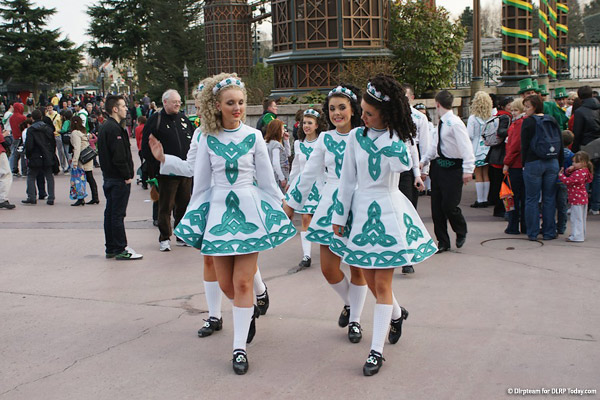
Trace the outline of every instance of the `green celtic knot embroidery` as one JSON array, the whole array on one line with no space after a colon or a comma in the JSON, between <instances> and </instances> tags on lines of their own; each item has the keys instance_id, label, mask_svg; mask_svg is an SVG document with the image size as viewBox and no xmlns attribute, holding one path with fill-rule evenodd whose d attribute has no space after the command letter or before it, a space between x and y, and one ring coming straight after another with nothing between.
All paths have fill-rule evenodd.
<instances>
[{"instance_id":1,"label":"green celtic knot embroidery","mask_svg":"<svg viewBox=\"0 0 600 400\"><path fill-rule=\"evenodd\" d=\"M317 222L317 224L323 227L330 227L332 223L332 219L334 211L340 215L343 215L344 209L342 203L338 201L337 196L338 192L337 188L332 196L332 203L328 209L326 216L321 217Z\"/></svg>"},{"instance_id":2,"label":"green celtic knot embroidery","mask_svg":"<svg viewBox=\"0 0 600 400\"><path fill-rule=\"evenodd\" d=\"M329 135L325 135L324 139L324 143L328 151L334 155L336 167L335 171L338 178L341 176L341 172L343 160L344 153L346 146L346 142L344 141L337 142Z\"/></svg>"},{"instance_id":3,"label":"green celtic knot embroidery","mask_svg":"<svg viewBox=\"0 0 600 400\"><path fill-rule=\"evenodd\" d=\"M312 187L308 197L308 201L319 201L321 196L320 197L319 191L316 185L316 183L314 183Z\"/></svg>"},{"instance_id":4,"label":"green celtic knot embroidery","mask_svg":"<svg viewBox=\"0 0 600 400\"><path fill-rule=\"evenodd\" d=\"M221 236L229 233L233 235L237 234L239 232L246 234L250 234L258 230L258 226L252 223L246 221L246 217L239 207L240 201L237 195L232 191L230 191L226 199L227 208L222 217L221 224L214 226L209 232L217 236Z\"/></svg>"},{"instance_id":5,"label":"green celtic knot embroidery","mask_svg":"<svg viewBox=\"0 0 600 400\"><path fill-rule=\"evenodd\" d=\"M279 210L274 209L270 204L265 201L261 201L261 208L265 214L265 222L267 230L270 231L273 226L281 224L282 221L286 219L286 216L284 212Z\"/></svg>"},{"instance_id":6,"label":"green celtic knot embroidery","mask_svg":"<svg viewBox=\"0 0 600 400\"><path fill-rule=\"evenodd\" d=\"M304 155L305 155L307 160L308 160L314 148L304 145L304 143L300 142L299 145L300 149Z\"/></svg>"},{"instance_id":7,"label":"green celtic knot embroidery","mask_svg":"<svg viewBox=\"0 0 600 400\"><path fill-rule=\"evenodd\" d=\"M188 212L176 227L174 231L176 235L187 243L196 248L200 248L206 227L207 221L207 217L210 206L208 202L202 204L198 209Z\"/></svg>"},{"instance_id":8,"label":"green celtic knot embroidery","mask_svg":"<svg viewBox=\"0 0 600 400\"><path fill-rule=\"evenodd\" d=\"M238 159L247 154L250 149L254 146L256 139L255 134L250 134L238 144L231 142L228 144L223 144L215 137L210 134L207 138L207 143L210 149L214 151L218 155L222 157L226 160L226 175L228 180L232 185L237 180L238 174Z\"/></svg>"},{"instance_id":9,"label":"green celtic knot embroidery","mask_svg":"<svg viewBox=\"0 0 600 400\"><path fill-rule=\"evenodd\" d=\"M238 239L209 241L205 240L202 247L202 253L209 255L230 254L234 253L239 254L245 254L257 252L277 247L296 234L296 230L291 223L281 227L278 231L270 233L259 238L250 238L243 240Z\"/></svg>"},{"instance_id":10,"label":"green celtic knot embroidery","mask_svg":"<svg viewBox=\"0 0 600 400\"><path fill-rule=\"evenodd\" d=\"M383 247L388 247L397 244L397 240L390 235L386 234L384 225L381 221L381 208L377 202L373 201L369 207L368 212L368 218L362 228L362 233L354 237L353 242L354 243L359 246L364 246L368 244L373 245L379 244Z\"/></svg>"},{"instance_id":11,"label":"green celtic knot embroidery","mask_svg":"<svg viewBox=\"0 0 600 400\"><path fill-rule=\"evenodd\" d=\"M413 224L413 220L408 214L404 214L403 220L405 225L407 229L406 238L408 246L413 242L418 241L419 238L425 238L420 228Z\"/></svg>"},{"instance_id":12,"label":"green celtic knot embroidery","mask_svg":"<svg viewBox=\"0 0 600 400\"><path fill-rule=\"evenodd\" d=\"M300 203L302 199L302 195L298 188L298 186L300 183L301 176L300 175L294 187L290 192L291 197L297 202Z\"/></svg>"},{"instance_id":13,"label":"green celtic knot embroidery","mask_svg":"<svg viewBox=\"0 0 600 400\"><path fill-rule=\"evenodd\" d=\"M438 158L437 157L436 162L440 167L445 168L449 168L455 165L456 164L454 161L445 159Z\"/></svg>"},{"instance_id":14,"label":"green celtic knot embroidery","mask_svg":"<svg viewBox=\"0 0 600 400\"><path fill-rule=\"evenodd\" d=\"M378 150L373 140L362 134L363 130L359 129L356 133L356 138L361 148L369 154L368 163L368 171L373 180L377 180L381 173L381 159L382 155L391 158L397 157L404 165L409 166L409 159L405 144L400 141L394 142L390 145Z\"/></svg>"}]
</instances>

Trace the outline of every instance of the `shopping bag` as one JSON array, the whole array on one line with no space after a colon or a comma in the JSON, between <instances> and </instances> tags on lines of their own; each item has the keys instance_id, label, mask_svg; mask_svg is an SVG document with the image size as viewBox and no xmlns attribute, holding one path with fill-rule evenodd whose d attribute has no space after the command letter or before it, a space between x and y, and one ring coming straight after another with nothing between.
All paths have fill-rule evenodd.
<instances>
[{"instance_id":1,"label":"shopping bag","mask_svg":"<svg viewBox=\"0 0 600 400\"><path fill-rule=\"evenodd\" d=\"M82 168L78 167L71 169L70 186L70 192L69 196L71 200L83 199L87 196L86 189L86 177L85 172Z\"/></svg>"},{"instance_id":2,"label":"shopping bag","mask_svg":"<svg viewBox=\"0 0 600 400\"><path fill-rule=\"evenodd\" d=\"M512 211L515 209L514 202L514 193L513 193L508 174L505 174L500 190L499 196L501 200L502 199L506 212Z\"/></svg>"}]
</instances>

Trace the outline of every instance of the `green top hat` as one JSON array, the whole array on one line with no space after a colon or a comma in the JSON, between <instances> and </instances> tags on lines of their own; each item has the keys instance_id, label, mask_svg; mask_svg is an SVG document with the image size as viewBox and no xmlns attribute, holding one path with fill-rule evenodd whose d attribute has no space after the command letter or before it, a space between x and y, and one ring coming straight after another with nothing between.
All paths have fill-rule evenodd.
<instances>
[{"instance_id":1,"label":"green top hat","mask_svg":"<svg viewBox=\"0 0 600 400\"><path fill-rule=\"evenodd\" d=\"M540 94L540 88L537 80L535 79L533 79L533 83L534 89L536 93Z\"/></svg>"},{"instance_id":2,"label":"green top hat","mask_svg":"<svg viewBox=\"0 0 600 400\"><path fill-rule=\"evenodd\" d=\"M523 94L523 93L528 91L535 90L535 88L533 82L531 78L527 78L523 79L518 82L519 84L520 89L518 93L519 94Z\"/></svg>"},{"instance_id":3,"label":"green top hat","mask_svg":"<svg viewBox=\"0 0 600 400\"><path fill-rule=\"evenodd\" d=\"M554 97L556 99L568 98L568 94L565 87L557 87L559 88L555 88L555 92Z\"/></svg>"},{"instance_id":4,"label":"green top hat","mask_svg":"<svg viewBox=\"0 0 600 400\"><path fill-rule=\"evenodd\" d=\"M541 95L545 96L549 95L549 93L545 84L541 84L543 85L539 85L540 93Z\"/></svg>"}]
</instances>

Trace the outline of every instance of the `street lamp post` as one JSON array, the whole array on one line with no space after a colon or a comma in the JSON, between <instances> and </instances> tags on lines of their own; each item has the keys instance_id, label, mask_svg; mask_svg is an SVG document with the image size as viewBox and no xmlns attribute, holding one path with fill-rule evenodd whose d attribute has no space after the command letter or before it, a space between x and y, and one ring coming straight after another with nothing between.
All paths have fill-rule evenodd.
<instances>
[{"instance_id":1,"label":"street lamp post","mask_svg":"<svg viewBox=\"0 0 600 400\"><path fill-rule=\"evenodd\" d=\"M105 97L105 72L103 67L100 71L101 82L102 90L102 97Z\"/></svg>"},{"instance_id":2,"label":"street lamp post","mask_svg":"<svg viewBox=\"0 0 600 400\"><path fill-rule=\"evenodd\" d=\"M129 81L130 99L130 101L133 101L134 96L133 93L133 87L132 89L133 83L133 72L130 67L127 71L127 76Z\"/></svg>"},{"instance_id":3,"label":"street lamp post","mask_svg":"<svg viewBox=\"0 0 600 400\"><path fill-rule=\"evenodd\" d=\"M188 79L189 73L186 62L184 62L183 74L184 80L184 103L186 99L187 101L188 95Z\"/></svg>"}]
</instances>

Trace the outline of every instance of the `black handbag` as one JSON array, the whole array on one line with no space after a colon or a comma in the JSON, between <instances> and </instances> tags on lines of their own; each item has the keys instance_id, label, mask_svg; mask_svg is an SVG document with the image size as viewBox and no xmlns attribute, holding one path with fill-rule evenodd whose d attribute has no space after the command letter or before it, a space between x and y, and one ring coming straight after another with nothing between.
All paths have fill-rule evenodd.
<instances>
[{"instance_id":1,"label":"black handbag","mask_svg":"<svg viewBox=\"0 0 600 400\"><path fill-rule=\"evenodd\" d=\"M88 146L81 151L79 157L79 163L81 164L85 164L89 162L94 159L97 155L97 152L89 146Z\"/></svg>"}]
</instances>

